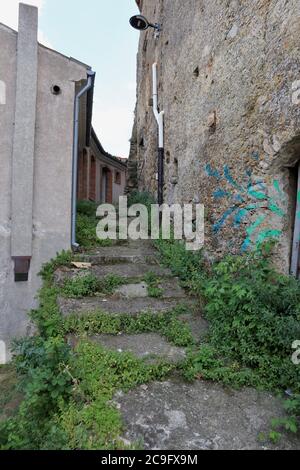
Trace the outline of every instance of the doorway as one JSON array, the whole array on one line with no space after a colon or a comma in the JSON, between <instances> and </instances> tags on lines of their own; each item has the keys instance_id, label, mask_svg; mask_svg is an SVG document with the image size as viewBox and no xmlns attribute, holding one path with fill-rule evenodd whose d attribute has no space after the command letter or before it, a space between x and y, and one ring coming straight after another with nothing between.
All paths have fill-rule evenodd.
<instances>
[{"instance_id":1,"label":"doorway","mask_svg":"<svg viewBox=\"0 0 300 470\"><path fill-rule=\"evenodd\" d=\"M105 203L112 204L113 195L112 194L112 173L110 169L106 167L105 166L102 170L102 191L101 189L102 202Z\"/></svg>"},{"instance_id":2,"label":"doorway","mask_svg":"<svg viewBox=\"0 0 300 470\"><path fill-rule=\"evenodd\" d=\"M295 182L294 185L295 188L294 193L294 202L295 200L294 207L295 207L294 214L294 219L293 240L292 245L291 268L291 275L299 279L300 275L299 263L300 257L300 164L299 162L293 170L293 178Z\"/></svg>"}]
</instances>

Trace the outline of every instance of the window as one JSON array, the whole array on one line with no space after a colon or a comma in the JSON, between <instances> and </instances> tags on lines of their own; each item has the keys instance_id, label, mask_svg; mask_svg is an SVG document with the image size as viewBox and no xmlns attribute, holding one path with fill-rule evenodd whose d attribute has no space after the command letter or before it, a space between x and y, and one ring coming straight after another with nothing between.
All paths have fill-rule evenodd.
<instances>
[{"instance_id":1,"label":"window","mask_svg":"<svg viewBox=\"0 0 300 470\"><path fill-rule=\"evenodd\" d=\"M94 202L96 201L96 160L94 156L91 157L90 171L89 190L89 199Z\"/></svg>"},{"instance_id":2,"label":"window","mask_svg":"<svg viewBox=\"0 0 300 470\"><path fill-rule=\"evenodd\" d=\"M115 184L121 185L121 173L117 171L115 173Z\"/></svg>"}]
</instances>

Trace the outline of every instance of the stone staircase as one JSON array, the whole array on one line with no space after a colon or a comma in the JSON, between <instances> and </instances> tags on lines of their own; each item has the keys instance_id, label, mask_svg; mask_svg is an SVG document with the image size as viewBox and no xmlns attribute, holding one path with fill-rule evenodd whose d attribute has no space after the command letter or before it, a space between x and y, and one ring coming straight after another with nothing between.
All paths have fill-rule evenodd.
<instances>
[{"instance_id":1,"label":"stone staircase","mask_svg":"<svg viewBox=\"0 0 300 470\"><path fill-rule=\"evenodd\" d=\"M116 406L121 412L126 428L123 438L127 443L142 442L145 449L159 450L254 449L299 449L299 440L284 437L277 445L263 443L258 439L259 433L269 433L271 419L283 415L281 402L270 394L250 389L235 391L217 384L199 380L193 383L187 383L176 374L167 380L140 386L126 394L119 392L114 401ZM83 316L98 311L111 315L130 315L136 318L144 312L158 315L182 304L186 305L186 312L177 316L182 322L190 327L195 343L200 343L207 331L207 323L201 316L196 300L188 296L180 286L178 279L173 277L170 271L159 266L157 253L150 242L139 241L125 243L107 248L100 248L92 253L81 255L81 261L91 264L88 270L72 269L60 269L55 273L56 284L62 284L65 279L92 273L100 280L108 276L115 275L125 278L124 284L115 290L111 295L77 299L59 297L58 302L63 316L67 317L72 314ZM164 337L157 333L125 334L121 332L117 335L98 334L89 336L90 340L108 349L120 352L129 352L147 361L164 360L177 364L185 358L186 352L184 348L176 347L169 343ZM163 295L159 298L150 297L144 278L150 271L159 277ZM70 343L75 345L78 339L73 335Z\"/></svg>"},{"instance_id":2,"label":"stone staircase","mask_svg":"<svg viewBox=\"0 0 300 470\"><path fill-rule=\"evenodd\" d=\"M113 275L127 279L121 287L116 288L113 294L106 296L97 296L74 299L61 296L57 300L63 316L67 317L71 314L83 315L98 311L112 315L131 315L135 317L146 312L154 315L170 311L180 305L187 306L188 312L179 316L183 323L189 325L195 341L199 340L206 332L207 324L198 312L196 300L188 296L179 284L179 280L173 277L170 270L163 268L159 265L157 252L150 242L139 241L125 243L119 246L101 248L93 253L80 255L80 260L91 264L90 270L70 269L58 270L55 275L56 284L63 284L64 280L91 273L100 279ZM116 336L110 335L99 335L90 337L90 339L107 348L112 350L132 352L140 358L155 357L171 362L178 362L185 358L185 350L171 345L161 335L154 333L144 333L135 335L120 334ZM144 277L150 272L159 277L162 294L158 299L149 296L147 285L144 281Z\"/></svg>"}]
</instances>

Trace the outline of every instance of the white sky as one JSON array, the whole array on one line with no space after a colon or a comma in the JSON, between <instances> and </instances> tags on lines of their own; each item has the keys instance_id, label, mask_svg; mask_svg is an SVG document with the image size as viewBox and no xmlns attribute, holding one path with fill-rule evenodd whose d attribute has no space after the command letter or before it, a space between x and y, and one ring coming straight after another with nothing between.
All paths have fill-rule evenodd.
<instances>
[{"instance_id":1,"label":"white sky","mask_svg":"<svg viewBox=\"0 0 300 470\"><path fill-rule=\"evenodd\" d=\"M20 0L0 0L0 22L16 30L18 29L18 7ZM45 0L24 0L23 4L24 3L36 6L39 8L39 14L41 14L42 10ZM45 45L51 48L51 43L47 39L45 35L42 30L39 30L39 41Z\"/></svg>"},{"instance_id":2,"label":"white sky","mask_svg":"<svg viewBox=\"0 0 300 470\"><path fill-rule=\"evenodd\" d=\"M64 54L75 58L90 65L96 72L96 79L93 115L93 126L105 150L114 155L127 157L129 153L129 140L131 136L135 103L135 83L136 75L135 64L139 34L129 26L129 17L138 12L135 0L86 0L82 4L82 0L23 0L23 3L31 4L39 8L39 41L43 44ZM18 29L18 5L20 0L0 0L0 22L16 30ZM119 27L111 27L107 18L114 17ZM60 15L56 15L59 8ZM90 28L84 27L88 23Z\"/></svg>"}]
</instances>

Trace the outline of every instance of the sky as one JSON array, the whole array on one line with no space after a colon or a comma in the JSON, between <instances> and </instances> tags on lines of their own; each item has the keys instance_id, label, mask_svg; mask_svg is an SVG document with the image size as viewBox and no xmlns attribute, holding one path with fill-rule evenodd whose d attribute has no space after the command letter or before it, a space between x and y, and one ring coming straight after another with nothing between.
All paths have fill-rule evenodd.
<instances>
[{"instance_id":1,"label":"sky","mask_svg":"<svg viewBox=\"0 0 300 470\"><path fill-rule=\"evenodd\" d=\"M44 44L66 55L71 56L91 66L96 72L96 83L95 87L93 125L98 136L106 151L117 156L127 157L129 153L129 144L133 123L133 116L136 98L136 61L139 33L130 27L128 19L139 11L134 0L23 0L23 3L31 4L39 7L39 41ZM0 22L17 30L19 0L0 0Z\"/></svg>"}]
</instances>

